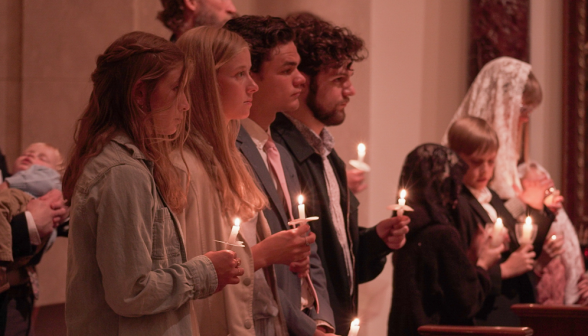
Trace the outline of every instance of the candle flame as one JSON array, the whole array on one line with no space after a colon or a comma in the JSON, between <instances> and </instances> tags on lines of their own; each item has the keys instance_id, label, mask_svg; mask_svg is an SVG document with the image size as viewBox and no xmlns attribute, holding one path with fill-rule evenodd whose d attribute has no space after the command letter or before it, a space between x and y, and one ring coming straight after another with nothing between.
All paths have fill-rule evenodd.
<instances>
[{"instance_id":1,"label":"candle flame","mask_svg":"<svg viewBox=\"0 0 588 336\"><path fill-rule=\"evenodd\" d=\"M303 195L299 195L298 198L298 202L301 206L304 202L304 198Z\"/></svg>"},{"instance_id":2,"label":"candle flame","mask_svg":"<svg viewBox=\"0 0 588 336\"><path fill-rule=\"evenodd\" d=\"M402 189L400 193L400 198L404 199L406 197L407 193L405 189Z\"/></svg>"},{"instance_id":3,"label":"candle flame","mask_svg":"<svg viewBox=\"0 0 588 336\"><path fill-rule=\"evenodd\" d=\"M361 321L357 318L356 318L352 321L351 326L359 326L360 322Z\"/></svg>"},{"instance_id":4,"label":"candle flame","mask_svg":"<svg viewBox=\"0 0 588 336\"><path fill-rule=\"evenodd\" d=\"M503 223L501 218L497 218L496 223L494 224L498 224L502 225Z\"/></svg>"},{"instance_id":5,"label":"candle flame","mask_svg":"<svg viewBox=\"0 0 588 336\"><path fill-rule=\"evenodd\" d=\"M241 220L240 218L236 217L234 220L234 225L236 226L240 226Z\"/></svg>"},{"instance_id":6,"label":"candle flame","mask_svg":"<svg viewBox=\"0 0 588 336\"><path fill-rule=\"evenodd\" d=\"M357 147L358 153L363 153L364 155L366 151L366 147L363 143L359 143Z\"/></svg>"},{"instance_id":7,"label":"candle flame","mask_svg":"<svg viewBox=\"0 0 588 336\"><path fill-rule=\"evenodd\" d=\"M530 216L527 216L525 220L525 225L530 225L532 224L532 220Z\"/></svg>"}]
</instances>

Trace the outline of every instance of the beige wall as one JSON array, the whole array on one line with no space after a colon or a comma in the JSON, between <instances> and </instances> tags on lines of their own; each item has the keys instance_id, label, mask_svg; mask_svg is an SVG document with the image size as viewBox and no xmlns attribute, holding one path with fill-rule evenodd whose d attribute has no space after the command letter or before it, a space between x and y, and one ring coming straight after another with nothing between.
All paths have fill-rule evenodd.
<instances>
[{"instance_id":1,"label":"beige wall","mask_svg":"<svg viewBox=\"0 0 588 336\"><path fill-rule=\"evenodd\" d=\"M419 143L439 141L450 119L466 91L466 69L468 0L375 0L353 1L306 0L290 1L260 0L234 0L240 14L262 14L283 15L294 11L309 10L339 25L347 26L366 41L371 56L356 66L354 82L357 92L347 110L348 116L344 125L333 128L337 150L345 161L356 156L355 147L360 140L368 145L367 161L372 165L372 172L368 175L369 189L359 195L361 203L360 220L362 225L369 226L390 215L385 206L395 201L396 186L404 156ZM0 0L0 145L12 161L23 146L33 141L50 141L66 152L72 142L73 125L83 108L91 88L89 80L96 56L117 37L130 30L145 30L168 38L169 32L154 18L159 7L159 0L83 0L46 0L24 1ZM560 185L561 121L561 0L536 0L532 2L531 25L531 60L535 73L544 86L545 98L543 106L533 115L531 155L546 165ZM360 335L385 335L390 302L392 269L389 262L381 277L360 287L360 317L363 321ZM61 239L45 257L39 268L41 283L41 304L63 302L66 240Z\"/></svg>"}]
</instances>

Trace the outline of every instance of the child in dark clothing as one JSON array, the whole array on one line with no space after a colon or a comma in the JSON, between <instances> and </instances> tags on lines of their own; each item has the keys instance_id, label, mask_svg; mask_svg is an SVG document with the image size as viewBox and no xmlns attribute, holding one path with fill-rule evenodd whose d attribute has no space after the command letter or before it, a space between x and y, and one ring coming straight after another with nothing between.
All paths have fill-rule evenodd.
<instances>
[{"instance_id":1,"label":"child in dark clothing","mask_svg":"<svg viewBox=\"0 0 588 336\"><path fill-rule=\"evenodd\" d=\"M535 294L534 285L536 281L535 276L532 271L535 264L535 258L541 254L545 238L554 216L547 208L536 209L529 207L528 214L534 223L538 225L537 235L533 244L518 244L515 234L515 224L521 221L514 218L505 207L503 202L494 191L488 188L488 184L493 177L495 160L499 146L498 139L495 131L485 120L475 117L466 117L455 121L448 131L448 144L469 166L463 180L464 185L460 194L460 201L464 208L460 215L464 220L478 224L495 223L499 217L508 231L509 249L502 254L501 262L489 270L493 288L492 293L486 300L484 307L476 317L476 323L482 325L499 325L518 326L520 323L517 316L509 309L511 305L517 303L530 303L535 302ZM553 245L561 244L561 241L555 241Z\"/></svg>"},{"instance_id":2,"label":"child in dark clothing","mask_svg":"<svg viewBox=\"0 0 588 336\"><path fill-rule=\"evenodd\" d=\"M462 184L462 178L468 167L451 149L435 144L426 144L418 147L407 156L402 170L399 187L408 191L406 203L415 209L407 214L411 218L410 231L406 237L406 245L394 253L394 280L392 308L390 313L388 335L418 335L417 327L427 324L454 325L472 325L474 316L482 306L491 286L487 270L499 259L503 245L491 249L489 237L479 235L484 230L471 230L472 224L461 222L459 214L458 197ZM468 244L473 247L468 251Z\"/></svg>"}]
</instances>

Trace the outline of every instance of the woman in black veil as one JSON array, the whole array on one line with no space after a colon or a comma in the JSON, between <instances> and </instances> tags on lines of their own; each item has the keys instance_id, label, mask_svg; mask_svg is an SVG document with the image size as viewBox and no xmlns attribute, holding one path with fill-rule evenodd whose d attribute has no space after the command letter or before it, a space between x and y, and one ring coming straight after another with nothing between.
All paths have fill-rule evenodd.
<instances>
[{"instance_id":1,"label":"woman in black veil","mask_svg":"<svg viewBox=\"0 0 588 336\"><path fill-rule=\"evenodd\" d=\"M392 308L390 313L388 335L418 335L418 326L429 324L452 325L472 325L474 316L481 307L491 287L487 269L499 260L502 247L489 248L489 240L475 224L460 220L458 200L463 176L467 170L467 165L451 150L443 146L435 144L425 144L419 146L408 155L402 169L398 190L405 189L409 192L405 201L415 210L407 214L411 218L410 231L407 235L407 243L403 248L395 252L393 257L394 271Z\"/></svg>"}]
</instances>

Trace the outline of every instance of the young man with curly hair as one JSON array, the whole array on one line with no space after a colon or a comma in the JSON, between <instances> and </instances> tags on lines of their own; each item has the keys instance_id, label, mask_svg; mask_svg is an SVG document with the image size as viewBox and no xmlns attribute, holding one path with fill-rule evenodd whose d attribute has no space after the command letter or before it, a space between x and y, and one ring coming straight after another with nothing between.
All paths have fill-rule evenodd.
<instances>
[{"instance_id":1,"label":"young man with curly hair","mask_svg":"<svg viewBox=\"0 0 588 336\"><path fill-rule=\"evenodd\" d=\"M282 18L267 16L244 16L228 21L223 27L240 35L250 44L251 62L251 76L260 88L254 93L249 118L242 120L241 128L236 141L237 146L250 165L260 187L266 194L270 205L263 211L273 233L289 229L288 221L298 217L295 199L300 193L300 186L293 161L286 149L270 140L270 125L279 111L295 111L299 106L299 98L305 79L297 68L301 60L294 43L294 33ZM316 243L311 245L309 277L303 274L301 278L286 265L275 265L280 295L280 303L286 317L286 324L291 335L310 336L319 336L333 331L335 323L329 300L325 276L317 251Z\"/></svg>"},{"instance_id":2,"label":"young man with curly hair","mask_svg":"<svg viewBox=\"0 0 588 336\"><path fill-rule=\"evenodd\" d=\"M339 125L345 120L345 108L356 91L350 79L353 74L353 63L364 60L366 52L363 41L345 28L337 27L311 14L304 13L290 16L285 20L297 36L294 41L301 58L298 68L306 79L300 95L300 105L298 109L278 114L270 129L275 142L284 145L292 155L305 197L306 213L311 216L319 216L319 220L310 224L317 237L316 242L326 275L330 301L334 313L337 335L347 335L352 321L357 315L357 297L358 284L372 280L383 270L388 252L403 247L409 219L405 216L385 219L372 228L366 229L358 226L358 201L348 187L345 164L339 157L333 147L333 138L325 127Z\"/></svg>"},{"instance_id":3,"label":"young man with curly hair","mask_svg":"<svg viewBox=\"0 0 588 336\"><path fill-rule=\"evenodd\" d=\"M169 29L174 33L170 40L175 42L182 34L192 28L200 26L221 26L226 22L237 15L235 6L231 0L160 0L164 9L159 12L157 18Z\"/></svg>"}]
</instances>

